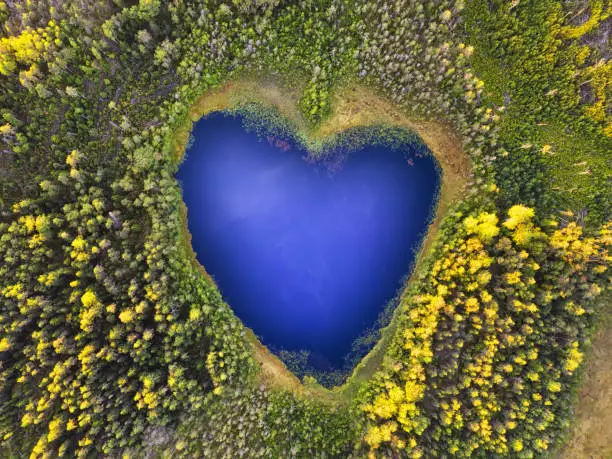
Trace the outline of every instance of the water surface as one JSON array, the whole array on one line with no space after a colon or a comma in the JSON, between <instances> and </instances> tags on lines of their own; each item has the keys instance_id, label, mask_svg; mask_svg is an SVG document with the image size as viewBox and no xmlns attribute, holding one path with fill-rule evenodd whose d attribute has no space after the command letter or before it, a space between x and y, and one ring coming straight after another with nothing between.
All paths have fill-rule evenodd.
<instances>
[{"instance_id":1,"label":"water surface","mask_svg":"<svg viewBox=\"0 0 612 459\"><path fill-rule=\"evenodd\" d=\"M178 172L188 213L188 225L197 259L214 278L224 298L242 321L271 347L292 350L306 349L331 366L340 366L352 343L366 328L371 327L387 302L395 296L403 277L410 269L414 254L426 229L439 180L434 160L420 148L407 146L400 151L374 145L351 153L335 172L323 164L309 164L306 153L293 143L286 143L270 137L266 140L244 130L241 119L217 113L204 118L193 127L195 140Z\"/></svg>"}]
</instances>

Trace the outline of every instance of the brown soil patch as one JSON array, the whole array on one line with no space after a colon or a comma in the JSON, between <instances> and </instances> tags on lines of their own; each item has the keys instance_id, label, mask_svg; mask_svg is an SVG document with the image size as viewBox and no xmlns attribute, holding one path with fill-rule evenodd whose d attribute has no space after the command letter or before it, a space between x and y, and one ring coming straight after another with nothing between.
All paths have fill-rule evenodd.
<instances>
[{"instance_id":1,"label":"brown soil patch","mask_svg":"<svg viewBox=\"0 0 612 459\"><path fill-rule=\"evenodd\" d=\"M282 361L268 350L259 340L249 328L248 330L248 339L252 346L254 352L254 356L260 367L261 372L260 377L261 381L267 385L272 387L279 386L290 390L299 394L304 394L304 387L296 376L288 370Z\"/></svg>"},{"instance_id":2,"label":"brown soil patch","mask_svg":"<svg viewBox=\"0 0 612 459\"><path fill-rule=\"evenodd\" d=\"M579 392L575 408L574 418L567 443L559 456L563 459L608 459L612 458L612 302L612 295L608 294L602 301L605 305L598 331L593 340L593 345L584 370L584 380Z\"/></svg>"}]
</instances>

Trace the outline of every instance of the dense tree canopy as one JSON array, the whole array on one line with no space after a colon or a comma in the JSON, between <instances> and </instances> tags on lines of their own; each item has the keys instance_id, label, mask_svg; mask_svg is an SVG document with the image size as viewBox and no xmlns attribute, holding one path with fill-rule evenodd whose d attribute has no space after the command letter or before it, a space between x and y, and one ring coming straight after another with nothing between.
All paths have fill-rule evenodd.
<instances>
[{"instance_id":1,"label":"dense tree canopy","mask_svg":"<svg viewBox=\"0 0 612 459\"><path fill-rule=\"evenodd\" d=\"M171 455L224 457L425 456L538 456L557 445L566 428L579 370L597 315L597 296L609 288L610 208L609 154L611 145L609 46L603 43L610 12L603 1L401 0L394 1L152 0L0 1L0 453L19 457L88 456L146 447ZM180 190L174 176L178 164L172 153L173 133L186 123L189 108L205 91L242 76L273 78L299 92L299 113L313 125L333 112L332 95L341 84L367 84L413 118L442 120L459 136L473 167L467 194L446 215L431 249L402 295L383 363L349 400L333 402L259 386L257 364L243 327L210 280L193 263L183 229Z\"/></svg>"}]
</instances>

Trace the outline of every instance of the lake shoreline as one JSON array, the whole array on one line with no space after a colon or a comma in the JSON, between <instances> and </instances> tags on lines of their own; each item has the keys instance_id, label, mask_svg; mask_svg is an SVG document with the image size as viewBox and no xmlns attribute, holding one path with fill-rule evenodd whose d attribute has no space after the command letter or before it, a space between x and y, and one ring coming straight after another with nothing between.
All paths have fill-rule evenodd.
<instances>
[{"instance_id":1,"label":"lake shoreline","mask_svg":"<svg viewBox=\"0 0 612 459\"><path fill-rule=\"evenodd\" d=\"M194 123L203 116L214 112L235 110L246 104L256 103L273 109L294 126L300 139L319 144L353 128L379 125L405 128L412 133L416 133L435 157L442 170L437 204L410 273L410 279L417 275L426 255L431 249L441 222L466 189L471 170L468 157L462 150L459 139L445 123L412 118L400 112L388 101L376 95L375 90L360 86L349 86L338 90L334 97L331 115L314 128L308 125L297 108L297 94L270 81L250 80L236 80L216 89L208 91L193 104L185 121L174 133L170 154L178 165L181 161ZM325 389L317 383L304 385L286 367L282 361L271 352L250 332L249 339L254 350L254 356L262 369L261 378L273 386L284 388L300 394L312 393L320 397L324 393L335 399L339 396L343 398L355 392L360 382L367 380L382 362L385 349L396 328L397 308L390 322L385 328L380 329L381 337L365 357L354 367L345 383L331 390ZM185 248L185 254L213 285L215 281L198 262L191 244L191 236L187 227L187 208L183 202L181 208L181 240ZM400 289L404 292L412 284L410 280ZM276 379L274 374L282 374L284 378Z\"/></svg>"}]
</instances>

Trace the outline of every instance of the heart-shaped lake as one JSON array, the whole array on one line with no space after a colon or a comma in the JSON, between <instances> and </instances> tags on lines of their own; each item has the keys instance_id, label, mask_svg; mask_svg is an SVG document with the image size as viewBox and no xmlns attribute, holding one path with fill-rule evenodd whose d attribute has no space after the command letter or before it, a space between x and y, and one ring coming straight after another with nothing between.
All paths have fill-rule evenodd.
<instances>
[{"instance_id":1,"label":"heart-shaped lake","mask_svg":"<svg viewBox=\"0 0 612 459\"><path fill-rule=\"evenodd\" d=\"M306 158L307 153L295 144L245 131L240 118L217 113L200 120L193 128L195 140L178 172L188 213L188 225L197 259L214 278L224 298L243 322L262 338L263 343L277 349L308 350L338 368L354 340L366 329L372 326L388 301L394 297L410 267L430 219L439 183L439 174L434 161L422 145L403 145L400 150L382 146L370 146L351 152L336 171L331 171L329 163L313 163Z\"/></svg>"}]
</instances>

